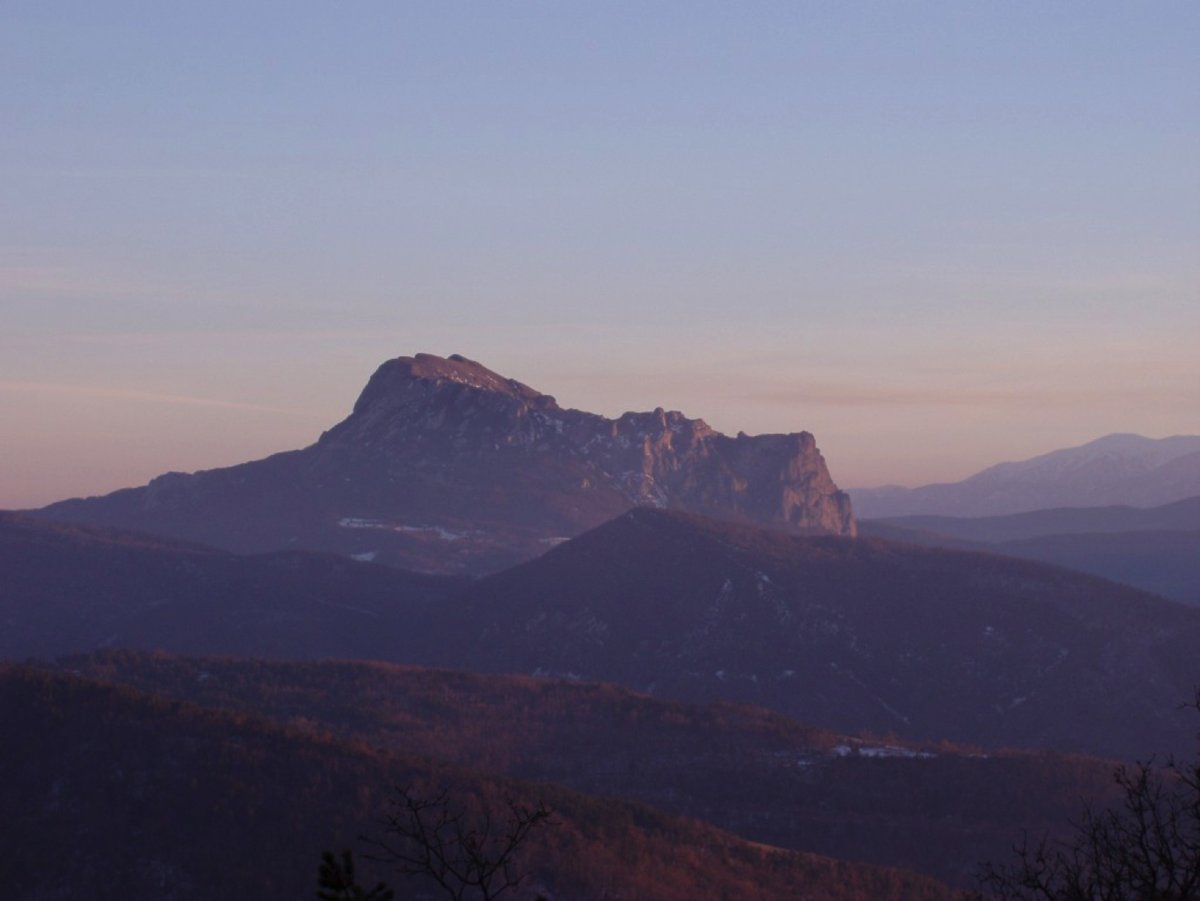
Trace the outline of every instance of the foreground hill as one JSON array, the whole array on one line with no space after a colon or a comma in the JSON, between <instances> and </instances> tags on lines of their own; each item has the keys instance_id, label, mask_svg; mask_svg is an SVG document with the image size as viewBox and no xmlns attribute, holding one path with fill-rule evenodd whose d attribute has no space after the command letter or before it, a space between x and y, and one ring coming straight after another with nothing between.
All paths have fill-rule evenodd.
<instances>
[{"instance_id":1,"label":"foreground hill","mask_svg":"<svg viewBox=\"0 0 1200 901\"><path fill-rule=\"evenodd\" d=\"M594 799L548 785L534 785L477 774L420 757L394 754L273 724L256 717L205 709L83 679L0 666L0 718L21 725L0 744L0 814L9 825L0 873L7 897L21 899L84 897L157 899L302 898L314 895L316 865L322 848L349 846L381 816L388 787L399 784L421 791L445 787L454 797L495 808L506 798L529 804L544 799L555 811L555 824L534 834L525 848L525 864L534 875L519 899L541 894L554 899L633 898L680 899L719 898L783 899L947 898L950 892L931 880L901 872L753 845L714 828L626 802ZM436 898L420 884L390 877L404 898Z\"/></svg>"},{"instance_id":2,"label":"foreground hill","mask_svg":"<svg viewBox=\"0 0 1200 901\"><path fill-rule=\"evenodd\" d=\"M850 493L859 517L884 518L922 514L965 517L995 516L1055 507L1088 507L1113 505L1154 506L1200 495L1200 436L1189 435L1152 439L1130 434L1113 434L1078 447L1059 450L1023 461L997 464L960 482L928 485L912 489L895 486L855 490Z\"/></svg>"},{"instance_id":3,"label":"foreground hill","mask_svg":"<svg viewBox=\"0 0 1200 901\"><path fill-rule=\"evenodd\" d=\"M1070 750L1127 758L1155 749L1191 750L1192 732L1173 713L1200 680L1200 612L1123 586L1035 563L994 556L831 537L804 537L640 508L529 563L481 581L467 589L465 621L474 624L466 647L435 662L505 672L542 673L611 681L659 695L690 700L731 699L761 704L807 722L847 731L869 729L913 739ZM448 631L439 646L451 649L460 638Z\"/></svg>"},{"instance_id":4,"label":"foreground hill","mask_svg":"<svg viewBox=\"0 0 1200 901\"><path fill-rule=\"evenodd\" d=\"M264 657L311 658L328 656L403 659L412 641L422 638L414 619L425 609L459 590L463 583L453 578L416 574L327 555L294 552L246 557L158 538L91 527L52 523L0 512L0 659L55 656L108 646L159 649L182 653L235 654Z\"/></svg>"},{"instance_id":5,"label":"foreground hill","mask_svg":"<svg viewBox=\"0 0 1200 901\"><path fill-rule=\"evenodd\" d=\"M1012 753L995 756L944 746L923 750L809 728L760 708L726 704L703 707L651 698L609 685L516 677L485 676L371 663L273 663L108 652L61 661L60 667L206 706L265 715L278 722L388 750L433 757L457 764L601 795L644 801L664 810L699 818L749 839L778 846L918 870L950 882L969 886L978 861L1007 859L1011 845L1025 829L1037 834L1065 827L1083 797L1102 804L1112 793L1112 764L1087 758Z\"/></svg>"},{"instance_id":6,"label":"foreground hill","mask_svg":"<svg viewBox=\"0 0 1200 901\"><path fill-rule=\"evenodd\" d=\"M1042 561L1094 574L1187 603L1200 604L1200 498L1191 498L1154 508L1112 507L1049 509L1007 516L977 518L917 516L865 521L860 524L861 534L931 546L971 548Z\"/></svg>"},{"instance_id":7,"label":"foreground hill","mask_svg":"<svg viewBox=\"0 0 1200 901\"><path fill-rule=\"evenodd\" d=\"M554 398L461 357L421 354L387 361L371 378L348 417L309 447L238 466L190 474L169 473L140 488L126 489L103 497L62 501L36 512L38 516L172 536L244 553L300 548L335 552L419 570L475 573L493 571L544 552L552 544L597 525L638 504L672 507L799 530L854 534L849 498L836 487L810 433L728 437L678 412L628 413L615 420L558 406Z\"/></svg>"}]
</instances>

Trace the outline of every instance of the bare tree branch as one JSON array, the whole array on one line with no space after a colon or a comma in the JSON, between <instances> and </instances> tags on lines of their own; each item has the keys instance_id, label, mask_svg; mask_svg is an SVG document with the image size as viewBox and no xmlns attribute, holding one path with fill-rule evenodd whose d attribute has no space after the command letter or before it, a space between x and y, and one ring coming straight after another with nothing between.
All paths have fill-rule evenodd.
<instances>
[{"instance_id":1,"label":"bare tree branch","mask_svg":"<svg viewBox=\"0 0 1200 901\"><path fill-rule=\"evenodd\" d=\"M453 802L444 788L431 798L424 798L403 787L397 786L383 821L383 834L379 837L364 836L364 840L374 849L370 859L392 865L402 874L424 876L436 883L448 898L460 901L470 898L494 901L526 880L530 874L518 864L518 851L535 829L551 821L552 812L543 802L530 808L510 799L506 801L507 817L502 828L495 820L493 811L486 807L472 816L464 804Z\"/></svg>"},{"instance_id":2,"label":"bare tree branch","mask_svg":"<svg viewBox=\"0 0 1200 901\"><path fill-rule=\"evenodd\" d=\"M1117 768L1113 777L1123 796L1120 806L1099 811L1085 805L1080 821L1072 824L1073 837L1065 842L1044 837L1032 847L1027 836L1014 850L1014 862L1006 864L984 863L977 876L982 890L1003 901L1195 901L1200 898L1200 757L1186 765L1173 758L1158 766L1151 760ZM1200 711L1200 687L1192 701L1182 706Z\"/></svg>"}]
</instances>

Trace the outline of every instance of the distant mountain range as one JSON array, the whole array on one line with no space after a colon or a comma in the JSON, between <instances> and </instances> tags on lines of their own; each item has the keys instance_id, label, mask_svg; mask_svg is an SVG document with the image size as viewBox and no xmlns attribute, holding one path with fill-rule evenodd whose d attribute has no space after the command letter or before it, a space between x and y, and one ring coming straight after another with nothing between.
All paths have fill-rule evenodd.
<instances>
[{"instance_id":1,"label":"distant mountain range","mask_svg":"<svg viewBox=\"0 0 1200 901\"><path fill-rule=\"evenodd\" d=\"M0 652L9 659L66 654L108 646L277 658L365 657L467 670L550 675L615 682L666 698L749 701L838 731L892 733L913 740L1050 748L1119 757L1190 748L1192 729L1176 717L1176 707L1200 680L1200 611L1088 576L998 556L897 545L875 540L797 535L641 507L552 550L543 557L475 582L419 575L327 555L290 553L250 557L17 517L0 527Z\"/></svg>"},{"instance_id":2,"label":"distant mountain range","mask_svg":"<svg viewBox=\"0 0 1200 901\"><path fill-rule=\"evenodd\" d=\"M1153 508L1109 507L1049 509L998 517L959 518L926 515L862 521L859 529L865 535L922 545L987 551L1038 560L1098 575L1184 602L1200 605L1200 496Z\"/></svg>"},{"instance_id":3,"label":"distant mountain range","mask_svg":"<svg viewBox=\"0 0 1200 901\"><path fill-rule=\"evenodd\" d=\"M639 505L681 509L798 531L855 534L849 499L834 483L810 433L728 437L678 412L628 413L616 419L559 407L553 398L457 355L446 358L422 354L390 360L375 372L348 417L307 448L224 469L162 475L146 485L95 498L64 501L34 512L42 517L167 535L243 553L293 549L328 551L425 571L477 573L500 570Z\"/></svg>"},{"instance_id":4,"label":"distant mountain range","mask_svg":"<svg viewBox=\"0 0 1200 901\"><path fill-rule=\"evenodd\" d=\"M896 486L856 489L850 492L857 515L863 518L884 518L922 514L962 517L995 516L1049 508L1124 505L1140 507L1156 506L1200 495L1200 436L1177 436L1155 440L1132 434L1113 434L1078 447L1059 450L1024 461L997 464L960 482L928 485L913 489Z\"/></svg>"},{"instance_id":5,"label":"distant mountain range","mask_svg":"<svg viewBox=\"0 0 1200 901\"><path fill-rule=\"evenodd\" d=\"M1057 535L1089 533L1104 533L1117 534L1139 532L1200 531L1200 497L1193 497L1156 507L1109 506L1044 509L1002 516L982 517L954 517L930 515L918 515L878 519L871 522L923 532L940 534L970 542L1001 543Z\"/></svg>"}]
</instances>

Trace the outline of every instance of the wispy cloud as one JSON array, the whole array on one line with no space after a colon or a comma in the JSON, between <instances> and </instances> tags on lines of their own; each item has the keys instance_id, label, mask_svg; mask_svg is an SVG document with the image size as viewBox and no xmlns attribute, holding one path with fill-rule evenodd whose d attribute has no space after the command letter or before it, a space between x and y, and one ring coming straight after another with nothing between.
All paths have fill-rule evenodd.
<instances>
[{"instance_id":1,"label":"wispy cloud","mask_svg":"<svg viewBox=\"0 0 1200 901\"><path fill-rule=\"evenodd\" d=\"M12 168L2 171L4 176L16 178L111 179L130 180L175 179L189 180L198 179L266 179L272 174L266 170L260 171L207 167L148 167L30 167Z\"/></svg>"},{"instance_id":2,"label":"wispy cloud","mask_svg":"<svg viewBox=\"0 0 1200 901\"><path fill-rule=\"evenodd\" d=\"M1167 397L1195 396L1197 392L1182 387L1170 390L1148 386L1127 386L1117 390L1111 388L1079 389L1057 386L986 389L966 387L905 387L867 386L851 384L814 384L741 394L742 399L793 405L823 405L847 407L888 407L911 406L940 407L1016 407L1033 405L1078 406L1112 402L1115 396L1127 400L1161 400Z\"/></svg>"},{"instance_id":3,"label":"wispy cloud","mask_svg":"<svg viewBox=\"0 0 1200 901\"><path fill-rule=\"evenodd\" d=\"M0 295L14 300L23 296L41 299L64 297L84 297L93 300L116 300L121 301L156 298L172 295L169 285L151 282L145 278L124 278L101 272L82 273L65 267L49 265L0 265Z\"/></svg>"},{"instance_id":4,"label":"wispy cloud","mask_svg":"<svg viewBox=\"0 0 1200 901\"><path fill-rule=\"evenodd\" d=\"M0 380L0 391L81 398L98 398L173 405L225 409L278 415L317 421L326 418L322 412L302 409L220 399L96 386L26 381Z\"/></svg>"}]
</instances>

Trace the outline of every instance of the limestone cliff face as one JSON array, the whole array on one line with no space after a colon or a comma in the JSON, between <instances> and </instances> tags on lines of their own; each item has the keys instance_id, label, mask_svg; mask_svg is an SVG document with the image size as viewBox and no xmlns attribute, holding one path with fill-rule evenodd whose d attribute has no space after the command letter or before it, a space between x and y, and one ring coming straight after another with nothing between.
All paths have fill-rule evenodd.
<instances>
[{"instance_id":1,"label":"limestone cliff face","mask_svg":"<svg viewBox=\"0 0 1200 901\"><path fill-rule=\"evenodd\" d=\"M629 412L616 419L559 407L554 398L456 355L446 359L424 354L391 360L379 368L362 393L351 416L320 439L325 447L374 448L396 459L415 459L436 453L441 462L459 470L494 463L564 466L578 471L577 491L617 494L630 503L743 518L765 524L844 535L856 534L848 496L836 487L811 433L728 437L677 411Z\"/></svg>"},{"instance_id":2,"label":"limestone cliff face","mask_svg":"<svg viewBox=\"0 0 1200 901\"><path fill-rule=\"evenodd\" d=\"M733 472L746 486L743 496L734 498L734 505L753 519L766 523L783 523L796 528L845 535L856 535L856 527L848 495L837 488L811 433L801 433L751 436L741 433L734 439L724 438L721 443L727 446Z\"/></svg>"}]
</instances>

